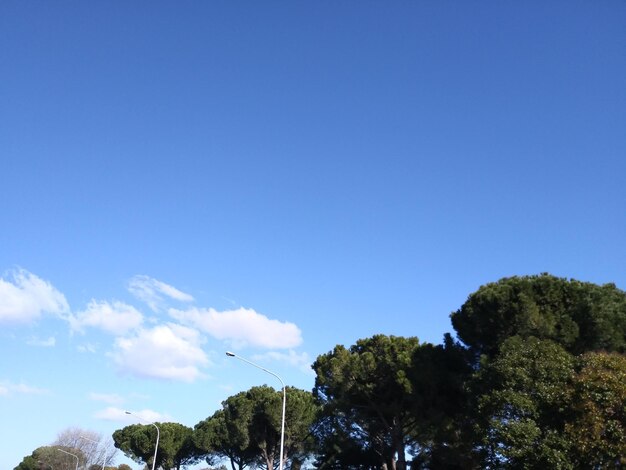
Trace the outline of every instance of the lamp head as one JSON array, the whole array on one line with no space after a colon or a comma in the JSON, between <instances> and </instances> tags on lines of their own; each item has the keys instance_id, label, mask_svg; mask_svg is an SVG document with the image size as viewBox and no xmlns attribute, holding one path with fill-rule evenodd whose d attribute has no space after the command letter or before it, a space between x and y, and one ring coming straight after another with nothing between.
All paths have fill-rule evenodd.
<instances>
[{"instance_id":1,"label":"lamp head","mask_svg":"<svg viewBox=\"0 0 626 470\"><path fill-rule=\"evenodd\" d=\"M226 355L230 357L235 357L235 354L229 351L228 352L227 350Z\"/></svg>"}]
</instances>

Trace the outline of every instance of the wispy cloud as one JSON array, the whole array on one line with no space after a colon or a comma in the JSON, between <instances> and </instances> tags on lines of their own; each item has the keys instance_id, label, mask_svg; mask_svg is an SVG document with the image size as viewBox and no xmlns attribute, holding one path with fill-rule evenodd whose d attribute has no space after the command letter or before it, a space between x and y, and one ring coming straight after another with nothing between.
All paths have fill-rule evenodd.
<instances>
[{"instance_id":1,"label":"wispy cloud","mask_svg":"<svg viewBox=\"0 0 626 470\"><path fill-rule=\"evenodd\" d=\"M31 346L42 347L54 347L56 344L56 338L51 336L52 337L46 338L48 339L43 339L35 337L32 337L27 340L27 344Z\"/></svg>"},{"instance_id":2,"label":"wispy cloud","mask_svg":"<svg viewBox=\"0 0 626 470\"><path fill-rule=\"evenodd\" d=\"M181 291L174 287L151 277L143 275L137 275L130 280L128 286L129 291L137 298L145 303L154 311L160 311L166 303L164 297L181 302L191 302L195 299L190 295Z\"/></svg>"},{"instance_id":3,"label":"wispy cloud","mask_svg":"<svg viewBox=\"0 0 626 470\"><path fill-rule=\"evenodd\" d=\"M132 336L116 339L112 356L120 372L140 377L164 379L191 382L202 376L200 368L208 364L208 358L200 346L201 339L197 331L192 329L169 323L171 324L157 326L151 329L141 329Z\"/></svg>"},{"instance_id":4,"label":"wispy cloud","mask_svg":"<svg viewBox=\"0 0 626 470\"><path fill-rule=\"evenodd\" d=\"M95 393L93 392L89 394L89 398L94 401L99 401L107 403L112 405L124 403L124 398L117 394Z\"/></svg>"},{"instance_id":5,"label":"wispy cloud","mask_svg":"<svg viewBox=\"0 0 626 470\"><path fill-rule=\"evenodd\" d=\"M9 273L9 279L0 279L0 322L30 323L36 320L44 313L63 314L69 312L69 306L63 294L61 293L48 282L23 269L19 269Z\"/></svg>"},{"instance_id":6,"label":"wispy cloud","mask_svg":"<svg viewBox=\"0 0 626 470\"><path fill-rule=\"evenodd\" d=\"M7 381L2 381L0 384L0 396L23 395L39 395L48 394L50 390L35 387L22 383L17 384Z\"/></svg>"},{"instance_id":7,"label":"wispy cloud","mask_svg":"<svg viewBox=\"0 0 626 470\"><path fill-rule=\"evenodd\" d=\"M143 323L143 315L134 307L118 301L111 302L103 301L91 300L84 311L79 312L74 316L69 316L70 326L73 331L84 332L85 327L94 327L116 335L122 335L133 329L137 328Z\"/></svg>"},{"instance_id":8,"label":"wispy cloud","mask_svg":"<svg viewBox=\"0 0 626 470\"><path fill-rule=\"evenodd\" d=\"M192 308L187 310L170 309L168 314L182 323L195 327L217 339L228 341L238 346L244 346L248 345L274 349L292 348L302 344L301 330L292 322L283 322L269 318L251 309L242 308L220 312L211 308L205 309Z\"/></svg>"},{"instance_id":9,"label":"wispy cloud","mask_svg":"<svg viewBox=\"0 0 626 470\"><path fill-rule=\"evenodd\" d=\"M271 360L287 364L298 368L306 374L314 376L315 374L311 367L312 363L310 356L306 352L298 353L293 350L291 350L286 353L282 352L272 351L262 354L258 354L251 357L256 361L264 361Z\"/></svg>"},{"instance_id":10,"label":"wispy cloud","mask_svg":"<svg viewBox=\"0 0 626 470\"><path fill-rule=\"evenodd\" d=\"M109 421L137 423L148 422L163 422L174 421L172 417L166 414L162 414L152 410L147 409L135 411L129 411L133 414L127 414L125 409L114 407L108 407L94 413L94 418Z\"/></svg>"}]
</instances>

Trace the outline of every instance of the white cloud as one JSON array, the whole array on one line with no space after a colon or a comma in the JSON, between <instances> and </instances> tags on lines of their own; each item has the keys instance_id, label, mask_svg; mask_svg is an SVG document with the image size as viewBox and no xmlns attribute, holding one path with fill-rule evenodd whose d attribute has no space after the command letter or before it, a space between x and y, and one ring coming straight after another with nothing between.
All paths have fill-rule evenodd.
<instances>
[{"instance_id":1,"label":"white cloud","mask_svg":"<svg viewBox=\"0 0 626 470\"><path fill-rule=\"evenodd\" d=\"M27 342L28 345L40 347L53 347L56 345L56 341L55 337L50 337L46 339L36 338L38 337L31 337Z\"/></svg>"},{"instance_id":2,"label":"white cloud","mask_svg":"<svg viewBox=\"0 0 626 470\"><path fill-rule=\"evenodd\" d=\"M211 308L204 310L194 308L186 310L169 309L169 313L172 317L185 324L191 325L209 334L217 339L229 341L236 345L243 346L248 345L266 348L290 348L298 346L302 343L301 331L294 323L275 320L258 313L252 309L241 308L234 310L219 312Z\"/></svg>"},{"instance_id":3,"label":"white cloud","mask_svg":"<svg viewBox=\"0 0 626 470\"><path fill-rule=\"evenodd\" d=\"M31 395L41 395L49 393L49 391L45 389L30 386L23 383L16 384L6 381L0 383L0 396L9 396L14 394Z\"/></svg>"},{"instance_id":4,"label":"white cloud","mask_svg":"<svg viewBox=\"0 0 626 470\"><path fill-rule=\"evenodd\" d=\"M171 299L181 302L191 302L195 299L190 295L179 290L172 286L145 275L137 275L130 280L128 286L129 291L136 297L147 304L153 311L159 311L165 303L164 296Z\"/></svg>"},{"instance_id":5,"label":"white cloud","mask_svg":"<svg viewBox=\"0 0 626 470\"><path fill-rule=\"evenodd\" d=\"M205 353L200 347L201 340L197 331L176 324L167 324L148 329L141 329L133 336L116 339L113 353L111 355L121 372L141 377L167 379L189 382L193 382L202 375L200 367L207 365L209 361Z\"/></svg>"},{"instance_id":6,"label":"white cloud","mask_svg":"<svg viewBox=\"0 0 626 470\"><path fill-rule=\"evenodd\" d=\"M252 360L259 361L273 360L284 363L298 368L308 375L316 375L311 367L312 362L309 356L306 352L298 353L292 349L288 353L272 351L262 354L254 355Z\"/></svg>"},{"instance_id":7,"label":"white cloud","mask_svg":"<svg viewBox=\"0 0 626 470\"><path fill-rule=\"evenodd\" d=\"M131 411L130 415L125 410L114 407L108 407L94 413L94 418L109 421L128 422L142 424L156 422L169 422L174 420L169 414L162 414L152 410L147 409L136 411Z\"/></svg>"},{"instance_id":8,"label":"white cloud","mask_svg":"<svg viewBox=\"0 0 626 470\"><path fill-rule=\"evenodd\" d=\"M96 401L101 401L110 404L120 404L124 402L124 398L117 394L113 394L95 393L93 392L89 394L89 399Z\"/></svg>"},{"instance_id":9,"label":"white cloud","mask_svg":"<svg viewBox=\"0 0 626 470\"><path fill-rule=\"evenodd\" d=\"M29 323L38 319L44 313L62 314L69 312L69 306L63 294L53 287L50 283L23 269L11 272L11 280L0 279L0 321L24 323Z\"/></svg>"},{"instance_id":10,"label":"white cloud","mask_svg":"<svg viewBox=\"0 0 626 470\"><path fill-rule=\"evenodd\" d=\"M131 330L139 327L143 321L143 317L141 313L133 307L122 302L117 301L113 302L91 300L85 311L79 312L74 316L70 317L70 326L73 331L83 332L84 327L90 327L99 328L110 333L121 335L126 333Z\"/></svg>"}]
</instances>

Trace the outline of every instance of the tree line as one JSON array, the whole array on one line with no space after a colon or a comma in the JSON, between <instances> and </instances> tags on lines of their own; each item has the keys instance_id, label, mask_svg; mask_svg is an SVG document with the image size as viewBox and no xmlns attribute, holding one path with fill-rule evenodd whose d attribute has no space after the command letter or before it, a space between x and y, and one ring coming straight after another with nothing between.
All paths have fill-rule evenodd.
<instances>
[{"instance_id":1,"label":"tree line","mask_svg":"<svg viewBox=\"0 0 626 470\"><path fill-rule=\"evenodd\" d=\"M358 341L350 347L340 345L318 357L312 366L317 376L312 391L287 387L284 463L286 469L315 468L322 470L493 469L597 469L624 468L626 461L626 293L611 284L600 285L546 275L510 277L479 287L450 318L456 335L445 334L443 344L420 343L416 337L376 335ZM177 423L157 423L161 430L156 468L170 470L205 461L214 468L248 469L274 469L278 467L282 393L264 385L228 397L219 410L191 428ZM152 426L134 425L113 432L115 446L135 461L152 465L156 432Z\"/></svg>"}]
</instances>

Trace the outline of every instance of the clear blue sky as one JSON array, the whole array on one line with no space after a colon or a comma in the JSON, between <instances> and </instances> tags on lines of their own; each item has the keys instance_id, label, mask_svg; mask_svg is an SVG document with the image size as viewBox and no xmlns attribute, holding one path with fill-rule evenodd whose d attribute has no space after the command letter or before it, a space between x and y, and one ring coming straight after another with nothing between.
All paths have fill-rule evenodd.
<instances>
[{"instance_id":1,"label":"clear blue sky","mask_svg":"<svg viewBox=\"0 0 626 470\"><path fill-rule=\"evenodd\" d=\"M0 2L0 411L2 417L0 469L11 469L38 446L49 444L59 432L73 425L108 435L129 423L122 410L129 409L151 419L176 421L191 426L213 413L227 396L262 383L278 386L270 376L223 355L228 348L280 374L289 384L310 390L315 379L307 368L318 355L377 333L410 336L437 343L451 328L449 317L479 285L508 276L543 272L626 288L626 4L622 1L229 2L223 1L151 2L43 2L8 0Z\"/></svg>"}]
</instances>

